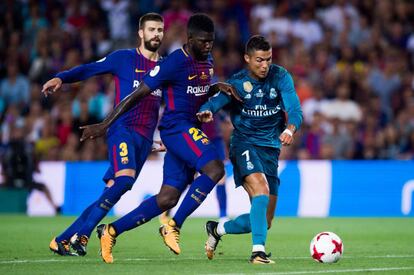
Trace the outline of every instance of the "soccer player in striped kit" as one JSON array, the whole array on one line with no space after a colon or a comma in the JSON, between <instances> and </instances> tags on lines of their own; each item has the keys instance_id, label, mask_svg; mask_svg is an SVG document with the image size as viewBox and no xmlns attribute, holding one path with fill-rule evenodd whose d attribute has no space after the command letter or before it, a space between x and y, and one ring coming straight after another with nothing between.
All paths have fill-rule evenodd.
<instances>
[{"instance_id":1,"label":"soccer player in striped kit","mask_svg":"<svg viewBox=\"0 0 414 275\"><path fill-rule=\"evenodd\" d=\"M108 129L106 136L110 165L103 179L107 184L101 196L88 207L83 212L67 229L51 241L49 248L54 252L63 256L68 255L76 255L85 256L86 248L91 233L96 226L106 215L111 208L118 202L122 195L131 189L142 168L144 163L151 151L154 131L158 122L158 116L161 99L161 90L155 88L150 91L148 96L122 115ZM142 80L145 73L154 68L160 58L158 51L164 34L164 24L163 17L156 13L149 13L142 16L139 21L139 28L138 33L140 44L138 48L118 50L95 62L78 66L66 71L58 73L55 77L44 84L42 91L45 95L57 91L63 83L71 83L84 80L92 76L109 73L114 76L115 86L115 97L114 108L136 88ZM76 253L71 252L71 247Z\"/></svg>"},{"instance_id":2,"label":"soccer player in striped kit","mask_svg":"<svg viewBox=\"0 0 414 275\"><path fill-rule=\"evenodd\" d=\"M200 123L196 117L199 107L213 94L220 90L230 93L231 85L220 83L210 86L210 82L214 72L211 53L214 37L214 25L211 19L203 14L196 14L190 17L187 27L187 43L164 59L146 75L140 85L129 97L124 100L100 123L83 127L82 139L94 138L105 133L107 128L120 116L142 100L155 88L163 87L163 96L166 106L159 126L161 138L167 150L164 160L164 170L163 183L159 193L141 203L137 208L113 223L100 227L101 232L101 248L103 260L107 263L113 263L112 249L115 243L116 237L125 232L145 223L176 205L182 193L190 183L189 189L175 215L168 223L160 226L160 233L166 245L176 254L180 254L181 250L179 244L180 229L187 217L197 209L224 174L224 167L215 147L200 129ZM194 179L195 171L200 172L200 176Z\"/></svg>"}]
</instances>

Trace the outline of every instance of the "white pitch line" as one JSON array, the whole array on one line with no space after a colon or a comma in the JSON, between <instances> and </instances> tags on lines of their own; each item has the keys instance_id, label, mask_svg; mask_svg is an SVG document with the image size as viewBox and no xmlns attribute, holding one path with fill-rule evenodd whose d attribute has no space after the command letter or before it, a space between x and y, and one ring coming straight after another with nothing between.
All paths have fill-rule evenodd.
<instances>
[{"instance_id":1,"label":"white pitch line","mask_svg":"<svg viewBox=\"0 0 414 275\"><path fill-rule=\"evenodd\" d=\"M12 260L6 259L0 260L0 265L14 264L37 263L60 262L74 262L72 261L78 257L66 257L59 259L20 259ZM352 259L375 258L379 258L383 259L388 258L414 258L414 255L375 255L371 256L344 256L344 259ZM163 258L162 261L174 261L197 260L205 260L205 257L172 257L170 258ZM116 258L115 260L116 262L137 261L150 261L155 260L152 258ZM312 259L309 257L274 257L274 259L278 260L295 260ZM214 260L217 261L240 260L240 257L230 257L222 258L218 257ZM99 262L102 260L99 258L85 258L79 257L83 260L80 261L95 262Z\"/></svg>"},{"instance_id":2,"label":"white pitch line","mask_svg":"<svg viewBox=\"0 0 414 275\"><path fill-rule=\"evenodd\" d=\"M258 273L256 274L263 275L284 275L305 274L316 274L337 273L341 273L350 272L354 273L365 272L378 272L391 271L410 270L414 270L414 267L389 267L387 268L368 268L346 269L336 269L317 271L310 271L312 270L304 271L296 271L286 272L264 273Z\"/></svg>"}]
</instances>

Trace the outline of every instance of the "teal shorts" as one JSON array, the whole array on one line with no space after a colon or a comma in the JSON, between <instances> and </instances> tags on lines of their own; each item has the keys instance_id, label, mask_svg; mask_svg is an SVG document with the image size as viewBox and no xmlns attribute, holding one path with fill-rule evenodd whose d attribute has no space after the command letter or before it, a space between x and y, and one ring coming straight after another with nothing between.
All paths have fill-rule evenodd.
<instances>
[{"instance_id":1,"label":"teal shorts","mask_svg":"<svg viewBox=\"0 0 414 275\"><path fill-rule=\"evenodd\" d=\"M236 144L231 144L230 149L230 158L233 166L234 180L237 187L243 185L245 177L253 173L264 173L269 185L270 194L277 195L280 183L278 175L278 164L280 149L269 147L262 147L244 143L238 143Z\"/></svg>"}]
</instances>

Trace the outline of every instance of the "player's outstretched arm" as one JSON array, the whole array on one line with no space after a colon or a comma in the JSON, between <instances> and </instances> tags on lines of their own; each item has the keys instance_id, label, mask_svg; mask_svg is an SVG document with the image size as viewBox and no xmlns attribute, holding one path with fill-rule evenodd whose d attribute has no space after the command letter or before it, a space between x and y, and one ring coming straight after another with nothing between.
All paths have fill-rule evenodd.
<instances>
[{"instance_id":1,"label":"player's outstretched arm","mask_svg":"<svg viewBox=\"0 0 414 275\"><path fill-rule=\"evenodd\" d=\"M47 94L51 94L55 92L59 89L60 89L62 85L62 81L60 78L56 77L55 77L51 79L44 84L41 91L44 95L46 97L49 95Z\"/></svg>"},{"instance_id":2,"label":"player's outstretched arm","mask_svg":"<svg viewBox=\"0 0 414 275\"><path fill-rule=\"evenodd\" d=\"M148 95L151 91L149 87L142 81L139 86L129 95L126 97L117 105L115 109L111 111L108 115L101 123L89 125L82 126L79 128L83 130L83 132L80 140L83 141L87 139L93 139L101 136L105 134L110 125L119 117L124 113L128 111L143 98Z\"/></svg>"},{"instance_id":3,"label":"player's outstretched arm","mask_svg":"<svg viewBox=\"0 0 414 275\"><path fill-rule=\"evenodd\" d=\"M283 78L279 83L279 88L281 91L282 99L285 110L287 113L288 120L287 123L287 128L283 131L279 137L282 145L288 146L293 143L293 137L294 133L298 130L303 120L303 116L298 96L294 87L293 80L290 74L286 73Z\"/></svg>"},{"instance_id":4,"label":"player's outstretched arm","mask_svg":"<svg viewBox=\"0 0 414 275\"><path fill-rule=\"evenodd\" d=\"M223 82L216 82L210 86L209 91L208 93L210 97L214 95L218 92L221 91L230 96L231 97L235 98L238 101L242 102L242 100L238 94L235 88L230 84Z\"/></svg>"},{"instance_id":5,"label":"player's outstretched arm","mask_svg":"<svg viewBox=\"0 0 414 275\"><path fill-rule=\"evenodd\" d=\"M61 87L63 83L72 83L85 80L93 76L102 74L107 73L115 73L117 64L122 64L122 59L125 54L125 51L115 51L107 56L95 62L79 65L68 70L60 72L53 78L46 82L43 86L41 92L46 96L57 91Z\"/></svg>"},{"instance_id":6,"label":"player's outstretched arm","mask_svg":"<svg viewBox=\"0 0 414 275\"><path fill-rule=\"evenodd\" d=\"M201 106L197 114L196 115L199 121L206 123L213 121L213 114L217 112L223 107L229 103L231 102L231 96L223 92L219 92L213 96L209 98L209 99L206 103Z\"/></svg>"}]
</instances>

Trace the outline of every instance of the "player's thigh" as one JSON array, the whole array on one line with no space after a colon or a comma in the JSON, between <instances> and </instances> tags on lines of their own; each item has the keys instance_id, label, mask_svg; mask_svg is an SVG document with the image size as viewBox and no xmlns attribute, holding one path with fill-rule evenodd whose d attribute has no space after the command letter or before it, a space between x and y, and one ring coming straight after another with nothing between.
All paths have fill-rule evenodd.
<instances>
[{"instance_id":1,"label":"player's thigh","mask_svg":"<svg viewBox=\"0 0 414 275\"><path fill-rule=\"evenodd\" d=\"M225 146L224 141L221 137L217 137L212 139L211 140L217 151L219 157L223 162L226 158L225 155ZM216 184L220 185L224 185L226 181L226 176L225 174L221 180Z\"/></svg>"},{"instance_id":2,"label":"player's thigh","mask_svg":"<svg viewBox=\"0 0 414 275\"><path fill-rule=\"evenodd\" d=\"M255 146L248 144L232 144L230 148L230 159L232 163L233 167L233 171L236 187L243 185L246 177L252 174L257 173L264 174L264 170L262 166L261 160L257 154Z\"/></svg>"},{"instance_id":3,"label":"player's thigh","mask_svg":"<svg viewBox=\"0 0 414 275\"><path fill-rule=\"evenodd\" d=\"M277 196L278 194L278 192L280 184L280 180L277 174L275 175L264 174L266 175L266 177L269 187L269 194Z\"/></svg>"},{"instance_id":4,"label":"player's thigh","mask_svg":"<svg viewBox=\"0 0 414 275\"><path fill-rule=\"evenodd\" d=\"M126 175L135 177L135 172L137 168L136 162L135 137L132 132L124 127L117 127L116 131L111 131L107 138L108 152L108 157L115 177L125 174ZM132 176L130 169L134 171Z\"/></svg>"},{"instance_id":5,"label":"player's thigh","mask_svg":"<svg viewBox=\"0 0 414 275\"><path fill-rule=\"evenodd\" d=\"M192 182L194 178L195 172L194 168L189 167L183 160L170 151L167 151L164 157L163 174L163 185L168 185L174 187L182 193L186 188L188 184Z\"/></svg>"},{"instance_id":6,"label":"player's thigh","mask_svg":"<svg viewBox=\"0 0 414 275\"><path fill-rule=\"evenodd\" d=\"M280 180L278 174L278 166L280 150L276 148L261 147L257 149L258 155L260 157L264 173L265 173L269 186L270 194L277 196L280 184Z\"/></svg>"},{"instance_id":7,"label":"player's thigh","mask_svg":"<svg viewBox=\"0 0 414 275\"><path fill-rule=\"evenodd\" d=\"M218 155L220 159L220 160L224 161L226 157L225 150L225 144L223 138L219 137L218 137L211 139L211 142L215 147L217 151Z\"/></svg>"},{"instance_id":8,"label":"player's thigh","mask_svg":"<svg viewBox=\"0 0 414 275\"><path fill-rule=\"evenodd\" d=\"M249 194L250 198L261 195L269 195L269 188L265 174L256 172L246 176L244 179L243 187L247 192Z\"/></svg>"},{"instance_id":9,"label":"player's thigh","mask_svg":"<svg viewBox=\"0 0 414 275\"><path fill-rule=\"evenodd\" d=\"M174 156L183 161L186 165L199 171L208 163L213 160L220 160L219 156L215 147L204 133L198 128L192 125L184 124L178 127L177 126L177 131L167 133L166 131L161 131L161 137L168 151L174 154Z\"/></svg>"},{"instance_id":10,"label":"player's thigh","mask_svg":"<svg viewBox=\"0 0 414 275\"><path fill-rule=\"evenodd\" d=\"M135 164L136 176L138 177L139 174L152 149L152 142L147 139L143 136L139 134L134 132L133 135L134 139L135 159Z\"/></svg>"}]
</instances>

